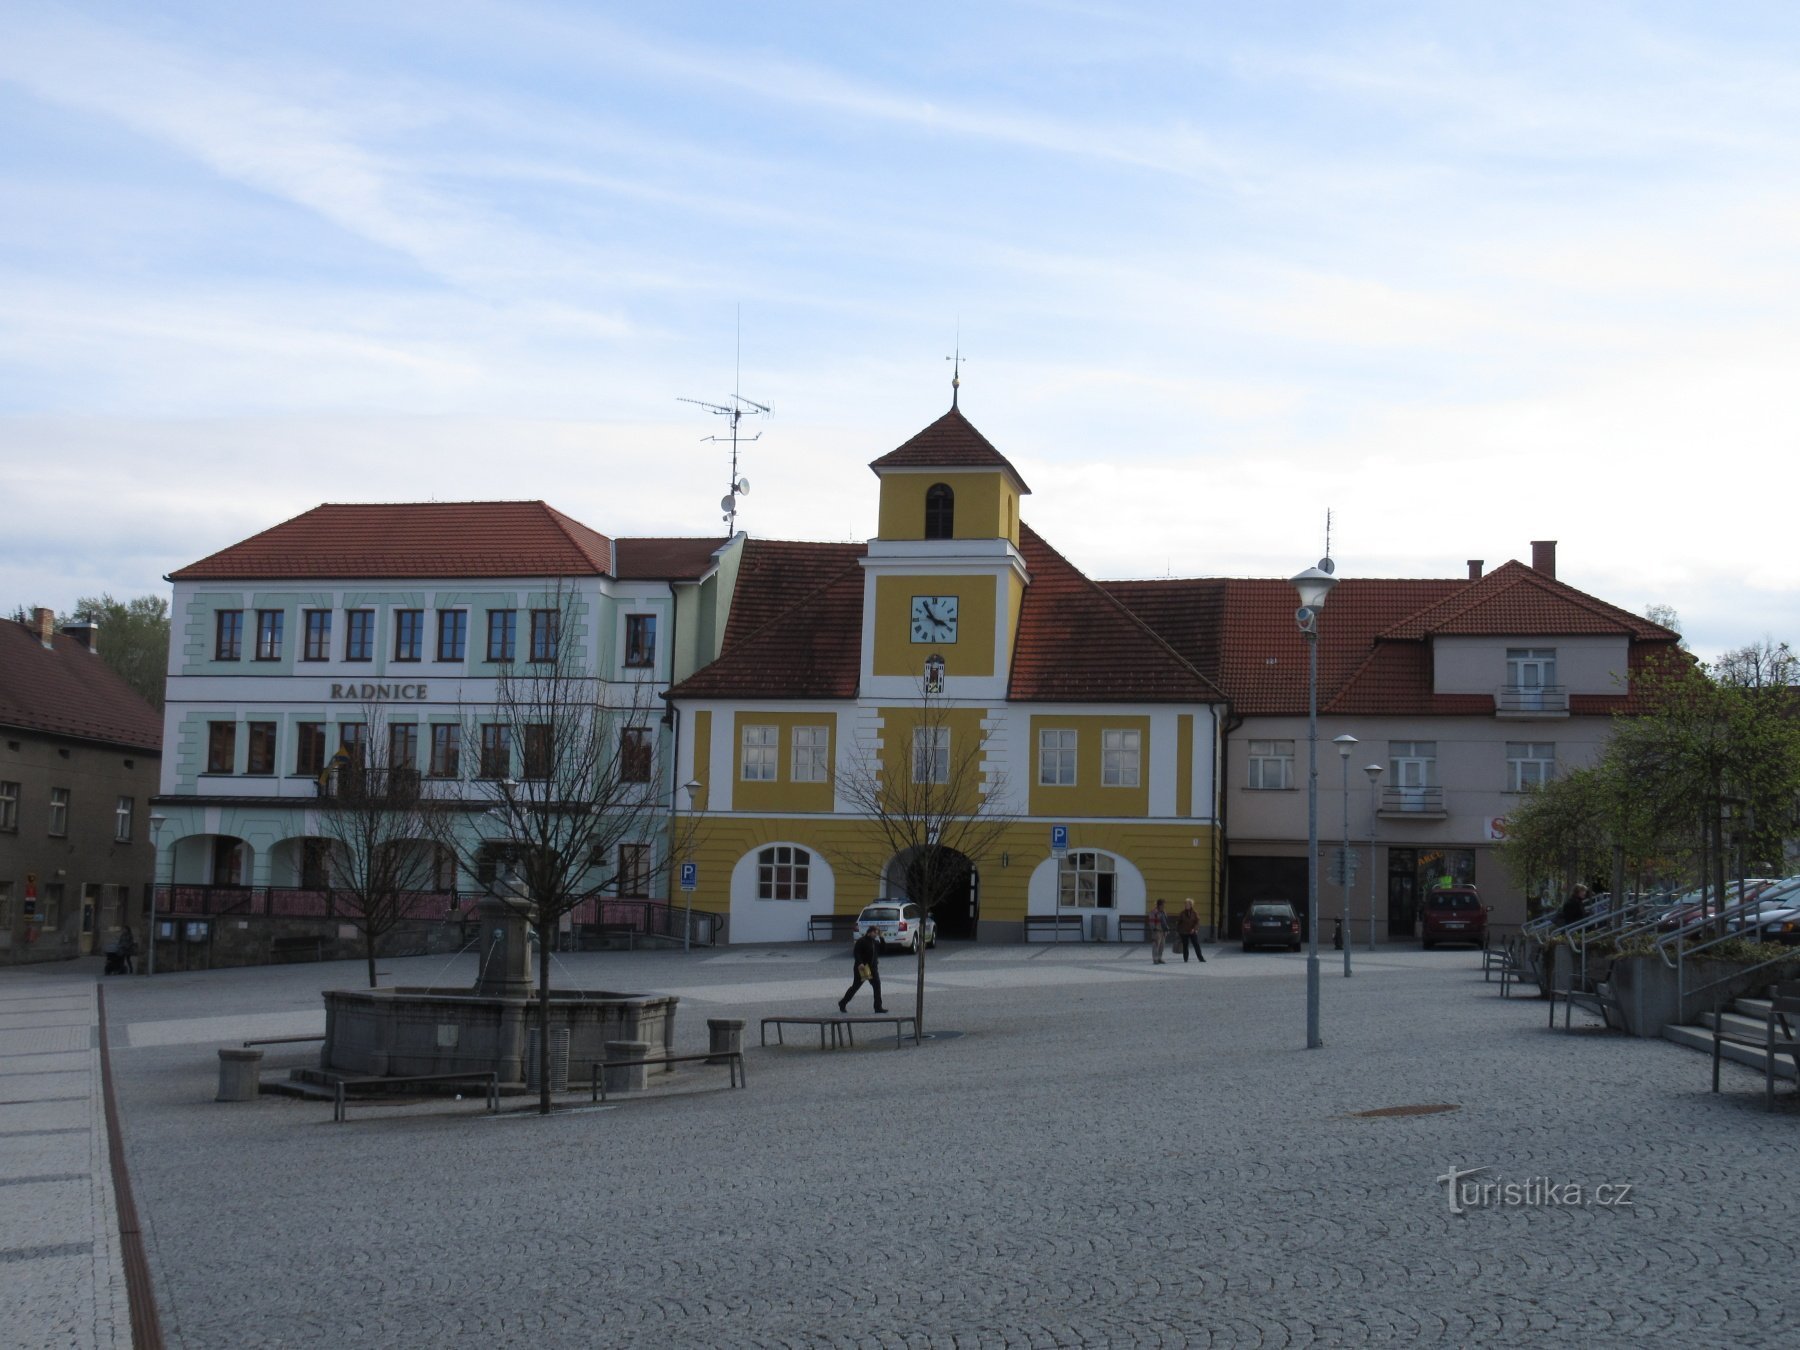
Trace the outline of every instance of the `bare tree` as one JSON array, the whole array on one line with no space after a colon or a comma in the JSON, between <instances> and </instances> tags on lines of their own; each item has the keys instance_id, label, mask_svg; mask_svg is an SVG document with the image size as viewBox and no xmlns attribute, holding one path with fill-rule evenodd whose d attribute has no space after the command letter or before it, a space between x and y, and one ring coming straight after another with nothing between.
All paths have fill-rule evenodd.
<instances>
[{"instance_id":1,"label":"bare tree","mask_svg":"<svg viewBox=\"0 0 1800 1350\"><path fill-rule=\"evenodd\" d=\"M377 985L376 955L380 941L406 917L420 895L443 889L448 859L441 841L451 804L427 794L417 765L417 727L388 722L381 707L367 704L354 741L339 749L321 779L317 820L320 837L326 841L325 875L336 905L345 908L361 934L371 989Z\"/></svg>"},{"instance_id":2,"label":"bare tree","mask_svg":"<svg viewBox=\"0 0 1800 1350\"><path fill-rule=\"evenodd\" d=\"M461 736L473 760L472 812L460 827L439 834L471 874L480 875L504 859L529 897L538 949L540 1111L550 1112L548 1016L551 948L563 917L610 888L648 896L668 857L656 847L667 829L659 785L665 777L655 729L660 718L647 685L639 683L609 705L612 688L588 667L592 653L564 638L593 624L581 595L565 582L534 615L525 648L498 676L493 705L466 716Z\"/></svg>"},{"instance_id":3,"label":"bare tree","mask_svg":"<svg viewBox=\"0 0 1800 1350\"><path fill-rule=\"evenodd\" d=\"M985 764L990 735L982 726L983 707L957 705L923 683L919 696L904 712L889 712L880 749L868 744L839 765L835 777L836 794L867 822L875 837L875 849L851 851L839 860L844 869L882 887L897 859L907 867L908 899L919 906L922 919L967 885L970 868L991 854L1014 819L1007 811L1007 775ZM915 1039L922 1038L926 950L923 939L916 944Z\"/></svg>"}]
</instances>

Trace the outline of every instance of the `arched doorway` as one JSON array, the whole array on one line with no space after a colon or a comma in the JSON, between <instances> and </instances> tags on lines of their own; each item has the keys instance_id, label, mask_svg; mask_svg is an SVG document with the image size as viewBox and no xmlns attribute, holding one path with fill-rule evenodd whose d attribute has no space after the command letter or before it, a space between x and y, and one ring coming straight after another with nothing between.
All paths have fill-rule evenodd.
<instances>
[{"instance_id":1,"label":"arched doorway","mask_svg":"<svg viewBox=\"0 0 1800 1350\"><path fill-rule=\"evenodd\" d=\"M966 854L944 847L915 847L895 855L885 871L884 892L889 897L903 897L931 910L939 939L970 940L977 938L980 913L980 874ZM934 904L930 892L937 892Z\"/></svg>"}]
</instances>

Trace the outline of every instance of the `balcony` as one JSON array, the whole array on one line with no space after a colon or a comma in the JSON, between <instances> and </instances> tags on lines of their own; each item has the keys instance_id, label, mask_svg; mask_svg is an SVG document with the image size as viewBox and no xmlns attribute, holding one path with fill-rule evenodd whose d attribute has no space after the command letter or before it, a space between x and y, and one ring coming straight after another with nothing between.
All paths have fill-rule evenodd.
<instances>
[{"instance_id":1,"label":"balcony","mask_svg":"<svg viewBox=\"0 0 1800 1350\"><path fill-rule=\"evenodd\" d=\"M1567 687L1555 685L1539 685L1501 686L1495 693L1496 714L1499 718L1513 720L1534 720L1567 718L1570 712Z\"/></svg>"},{"instance_id":2,"label":"balcony","mask_svg":"<svg viewBox=\"0 0 1800 1350\"><path fill-rule=\"evenodd\" d=\"M1441 820L1447 817L1443 788L1436 786L1424 787L1388 787L1381 791L1379 810L1380 817L1416 820Z\"/></svg>"}]
</instances>

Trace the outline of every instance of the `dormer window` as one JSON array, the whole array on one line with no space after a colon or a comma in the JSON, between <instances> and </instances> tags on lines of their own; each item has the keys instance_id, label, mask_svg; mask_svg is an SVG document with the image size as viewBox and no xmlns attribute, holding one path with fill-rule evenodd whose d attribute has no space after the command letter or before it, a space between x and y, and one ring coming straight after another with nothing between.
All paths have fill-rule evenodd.
<instances>
[{"instance_id":1,"label":"dormer window","mask_svg":"<svg viewBox=\"0 0 1800 1350\"><path fill-rule=\"evenodd\" d=\"M928 488L925 498L924 539L953 539L954 517L954 492L947 484L937 483Z\"/></svg>"}]
</instances>

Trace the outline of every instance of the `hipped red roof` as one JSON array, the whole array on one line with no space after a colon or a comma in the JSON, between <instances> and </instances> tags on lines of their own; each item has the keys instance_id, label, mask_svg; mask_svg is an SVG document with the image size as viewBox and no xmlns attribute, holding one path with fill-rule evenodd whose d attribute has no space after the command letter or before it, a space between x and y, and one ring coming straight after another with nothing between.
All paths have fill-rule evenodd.
<instances>
[{"instance_id":1,"label":"hipped red roof","mask_svg":"<svg viewBox=\"0 0 1800 1350\"><path fill-rule=\"evenodd\" d=\"M0 620L0 726L107 743L152 752L161 750L162 728L161 716L95 654L71 637L54 633L51 648L44 648L34 627L12 620Z\"/></svg>"},{"instance_id":2,"label":"hipped red roof","mask_svg":"<svg viewBox=\"0 0 1800 1350\"><path fill-rule=\"evenodd\" d=\"M878 473L891 469L963 469L1002 468L1018 483L1021 491L1029 495L1030 490L1016 469L967 419L955 406L948 412L894 450L872 462L869 467Z\"/></svg>"}]
</instances>

